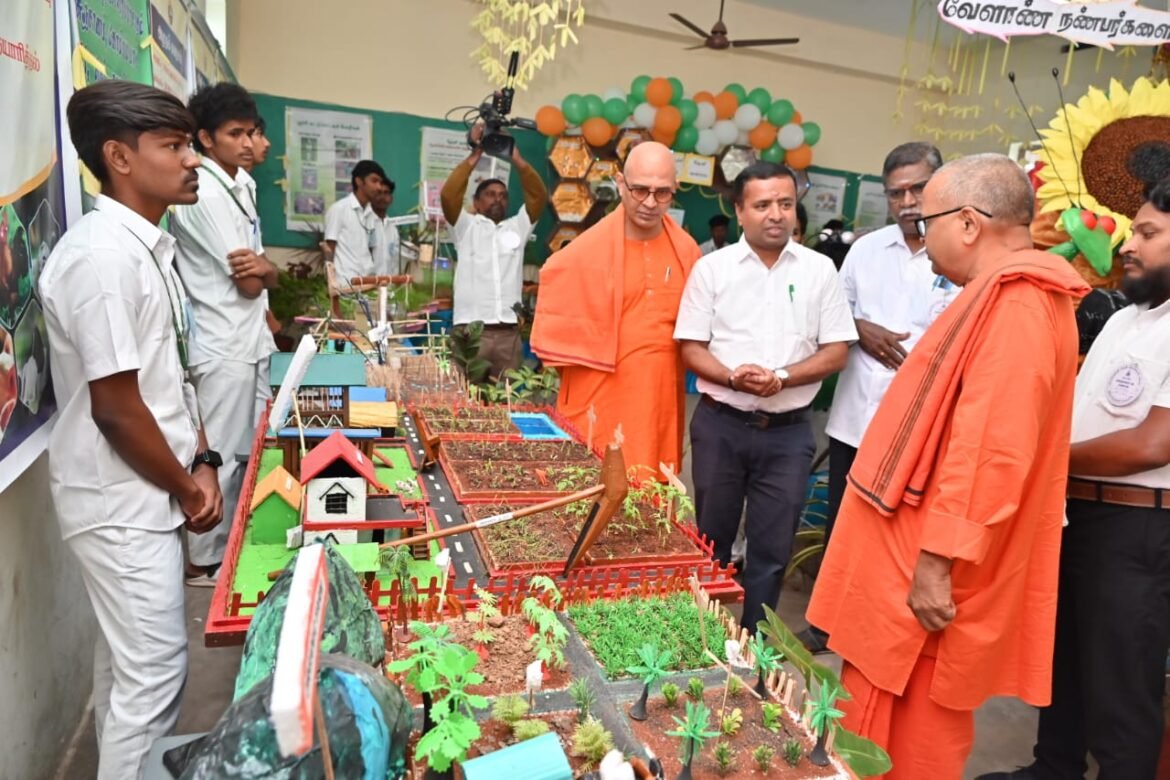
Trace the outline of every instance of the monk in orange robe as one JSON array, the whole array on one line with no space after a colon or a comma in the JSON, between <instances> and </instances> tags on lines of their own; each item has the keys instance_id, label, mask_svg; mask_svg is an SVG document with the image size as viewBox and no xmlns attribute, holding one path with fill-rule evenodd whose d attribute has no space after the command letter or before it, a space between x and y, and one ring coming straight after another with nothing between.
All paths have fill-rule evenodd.
<instances>
[{"instance_id":1,"label":"monk in orange robe","mask_svg":"<svg viewBox=\"0 0 1170 780\"><path fill-rule=\"evenodd\" d=\"M889 778L960 778L974 738L973 711L990 696L1011 695L1040 707L1050 700L1060 540L1064 509L1077 348L1074 303L1090 289L1063 258L1033 249L1028 227L1034 210L1030 183L1017 165L1002 155L976 155L943 166L926 187L919 226L936 273L965 288L901 366L862 442L806 616L830 634L829 647L844 658L842 682L852 699L842 703L844 726L884 746L894 763Z\"/></svg>"},{"instance_id":2,"label":"monk in orange robe","mask_svg":"<svg viewBox=\"0 0 1170 780\"><path fill-rule=\"evenodd\" d=\"M623 433L625 462L647 476L656 475L662 462L677 470L681 464L685 383L678 347L672 335L687 275L701 254L696 242L666 214L677 188L673 154L662 143L644 142L632 149L618 177L622 205L549 259L543 269L530 345L546 364L558 368L561 380L557 409L584 435L593 429L594 445L609 441L619 425Z\"/></svg>"}]
</instances>

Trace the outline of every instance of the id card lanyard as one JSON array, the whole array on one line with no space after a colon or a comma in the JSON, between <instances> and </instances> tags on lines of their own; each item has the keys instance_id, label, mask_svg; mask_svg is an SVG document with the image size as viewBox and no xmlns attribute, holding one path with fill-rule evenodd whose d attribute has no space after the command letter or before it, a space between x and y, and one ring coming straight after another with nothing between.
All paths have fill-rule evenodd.
<instances>
[{"instance_id":1,"label":"id card lanyard","mask_svg":"<svg viewBox=\"0 0 1170 780\"><path fill-rule=\"evenodd\" d=\"M249 224L252 232L250 248L255 252L259 253L260 246L259 237L259 219L250 215L236 196L233 190L210 168L205 164L201 164L201 168L207 171L211 176L224 190L231 200L237 207ZM255 202L253 198L253 207L256 208Z\"/></svg>"},{"instance_id":2,"label":"id card lanyard","mask_svg":"<svg viewBox=\"0 0 1170 780\"><path fill-rule=\"evenodd\" d=\"M127 227L123 225L148 253L164 285L167 297L180 363L185 374L188 369L188 356L186 334L187 324L182 307L182 298L173 274L165 273L154 253L139 236Z\"/></svg>"}]
</instances>

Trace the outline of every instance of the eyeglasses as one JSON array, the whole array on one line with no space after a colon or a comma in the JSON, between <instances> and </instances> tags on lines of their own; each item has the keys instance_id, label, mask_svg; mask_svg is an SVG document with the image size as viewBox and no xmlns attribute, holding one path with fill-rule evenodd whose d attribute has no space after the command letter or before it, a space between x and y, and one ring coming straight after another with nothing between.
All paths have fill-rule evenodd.
<instances>
[{"instance_id":1,"label":"eyeglasses","mask_svg":"<svg viewBox=\"0 0 1170 780\"><path fill-rule=\"evenodd\" d=\"M920 198L923 194L928 181L922 181L905 188L884 189L886 197L892 201L900 202L904 199L906 194L909 193L916 199Z\"/></svg>"},{"instance_id":2,"label":"eyeglasses","mask_svg":"<svg viewBox=\"0 0 1170 780\"><path fill-rule=\"evenodd\" d=\"M991 219L993 215L977 207L969 205L963 205L951 209L922 217L916 220L915 225L919 238L925 238L927 223L931 220L956 213L968 208L985 217Z\"/></svg>"},{"instance_id":3,"label":"eyeglasses","mask_svg":"<svg viewBox=\"0 0 1170 780\"><path fill-rule=\"evenodd\" d=\"M637 185L632 185L627 183L627 189L636 201L641 202L645 200L647 196L652 195L657 203L662 204L670 202L674 198L675 191L668 188L656 189L645 186Z\"/></svg>"}]
</instances>

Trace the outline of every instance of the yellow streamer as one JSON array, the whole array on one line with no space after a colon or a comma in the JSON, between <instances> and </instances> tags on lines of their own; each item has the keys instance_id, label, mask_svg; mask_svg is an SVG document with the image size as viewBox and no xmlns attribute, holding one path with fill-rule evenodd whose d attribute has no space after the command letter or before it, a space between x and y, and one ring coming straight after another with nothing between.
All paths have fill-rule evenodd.
<instances>
[{"instance_id":1,"label":"yellow streamer","mask_svg":"<svg viewBox=\"0 0 1170 780\"><path fill-rule=\"evenodd\" d=\"M1001 65L1001 78L1006 75L1009 56L1011 48L1011 38L1009 37L1005 45Z\"/></svg>"},{"instance_id":2,"label":"yellow streamer","mask_svg":"<svg viewBox=\"0 0 1170 780\"><path fill-rule=\"evenodd\" d=\"M1073 61L1073 56L1075 53L1078 45L1070 41L1068 54L1066 59L1066 63L1062 81L1062 85L1066 87L1069 85Z\"/></svg>"},{"instance_id":3,"label":"yellow streamer","mask_svg":"<svg viewBox=\"0 0 1170 780\"><path fill-rule=\"evenodd\" d=\"M981 96L984 92L984 88L991 51L991 45L992 41L989 37L986 44L980 76L978 92Z\"/></svg>"}]
</instances>

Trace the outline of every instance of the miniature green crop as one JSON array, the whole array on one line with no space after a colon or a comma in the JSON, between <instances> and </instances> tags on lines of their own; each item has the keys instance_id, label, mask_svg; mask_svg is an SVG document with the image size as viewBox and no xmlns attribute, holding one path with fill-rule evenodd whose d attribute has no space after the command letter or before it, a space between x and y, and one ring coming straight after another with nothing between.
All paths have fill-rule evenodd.
<instances>
[{"instance_id":1,"label":"miniature green crop","mask_svg":"<svg viewBox=\"0 0 1170 780\"><path fill-rule=\"evenodd\" d=\"M579 678L570 683L569 692L577 709L577 715L578 723L582 723L589 719L593 709L596 705L596 697L585 678Z\"/></svg>"},{"instance_id":2,"label":"miniature green crop","mask_svg":"<svg viewBox=\"0 0 1170 780\"><path fill-rule=\"evenodd\" d=\"M696 701L702 701L705 686L702 679L697 677L692 677L688 679L686 692L688 697Z\"/></svg>"},{"instance_id":3,"label":"miniature green crop","mask_svg":"<svg viewBox=\"0 0 1170 780\"><path fill-rule=\"evenodd\" d=\"M439 772L445 772L454 762L463 760L470 746L481 734L473 710L487 708L488 702L484 696L469 693L468 689L483 682L484 676L474 671L479 659L476 654L459 645L449 645L441 649L431 668L420 675L419 682L426 694L443 694L433 702L430 713L435 725L421 737L416 746L416 761L425 760L428 766Z\"/></svg>"},{"instance_id":4,"label":"miniature green crop","mask_svg":"<svg viewBox=\"0 0 1170 780\"><path fill-rule=\"evenodd\" d=\"M778 733L782 727L782 721L783 707L779 704L766 702L762 704L763 726L774 733Z\"/></svg>"},{"instance_id":5,"label":"miniature green crop","mask_svg":"<svg viewBox=\"0 0 1170 780\"><path fill-rule=\"evenodd\" d=\"M727 774L732 767L735 757L735 753L727 742L721 741L716 744L713 753L713 757L715 760L720 774Z\"/></svg>"},{"instance_id":6,"label":"miniature green crop","mask_svg":"<svg viewBox=\"0 0 1170 780\"><path fill-rule=\"evenodd\" d=\"M661 685L661 690L666 706L672 708L676 707L680 690L676 683L668 682Z\"/></svg>"},{"instance_id":7,"label":"miniature green crop","mask_svg":"<svg viewBox=\"0 0 1170 780\"><path fill-rule=\"evenodd\" d=\"M549 732L550 728L549 724L545 721L536 719L518 721L514 726L513 732L518 742L522 742L536 737Z\"/></svg>"},{"instance_id":8,"label":"miniature green crop","mask_svg":"<svg viewBox=\"0 0 1170 780\"><path fill-rule=\"evenodd\" d=\"M477 586L475 592L478 602L476 613L479 627L473 634L473 638L478 642L485 645L495 641L495 636L488 626L488 620L499 616L498 596Z\"/></svg>"},{"instance_id":9,"label":"miniature green crop","mask_svg":"<svg viewBox=\"0 0 1170 780\"><path fill-rule=\"evenodd\" d=\"M549 667L560 669L565 667L564 650L568 637L567 629L561 623L553 609L545 606L537 596L529 596L522 601L521 606L524 616L536 631L529 639L529 646L536 657ZM541 591L554 607L562 604L563 598L554 581L542 574L530 578L529 590Z\"/></svg>"},{"instance_id":10,"label":"miniature green crop","mask_svg":"<svg viewBox=\"0 0 1170 780\"><path fill-rule=\"evenodd\" d=\"M516 695L500 696L492 706L492 717L505 723L514 730L516 724L529 713L529 704L522 696Z\"/></svg>"},{"instance_id":11,"label":"miniature green crop","mask_svg":"<svg viewBox=\"0 0 1170 780\"><path fill-rule=\"evenodd\" d=\"M743 722L743 714L741 708L734 708L731 712L724 715L721 721L721 730L724 735L729 736L733 736L741 729Z\"/></svg>"},{"instance_id":12,"label":"miniature green crop","mask_svg":"<svg viewBox=\"0 0 1170 780\"><path fill-rule=\"evenodd\" d=\"M761 744L753 751L752 756L753 759L762 773L768 773L775 752L773 748L765 744Z\"/></svg>"},{"instance_id":13,"label":"miniature green crop","mask_svg":"<svg viewBox=\"0 0 1170 780\"><path fill-rule=\"evenodd\" d=\"M582 758L590 765L597 765L613 747L613 735L607 731L600 721L591 718L577 726L573 734L571 751L572 755Z\"/></svg>"},{"instance_id":14,"label":"miniature green crop","mask_svg":"<svg viewBox=\"0 0 1170 780\"><path fill-rule=\"evenodd\" d=\"M790 739L784 743L784 756L786 763L793 767L798 766L804 754L803 748L800 742L795 739Z\"/></svg>"},{"instance_id":15,"label":"miniature green crop","mask_svg":"<svg viewBox=\"0 0 1170 780\"><path fill-rule=\"evenodd\" d=\"M728 695L734 698L738 698L744 691L745 687L741 679L736 674L730 674L728 680L728 685L727 689Z\"/></svg>"}]
</instances>

